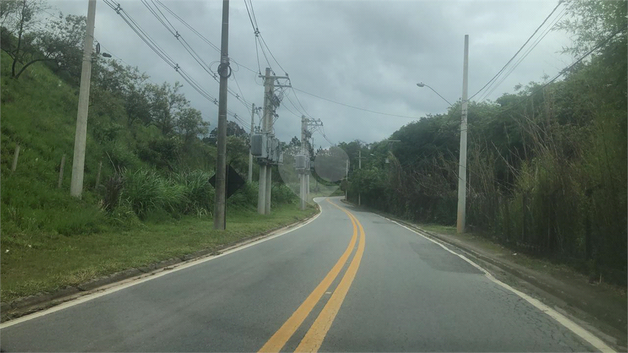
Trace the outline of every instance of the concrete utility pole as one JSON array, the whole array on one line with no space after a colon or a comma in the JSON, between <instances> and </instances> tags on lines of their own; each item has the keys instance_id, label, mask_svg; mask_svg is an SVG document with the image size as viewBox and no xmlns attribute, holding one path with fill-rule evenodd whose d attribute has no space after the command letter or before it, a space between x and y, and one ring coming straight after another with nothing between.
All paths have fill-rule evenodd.
<instances>
[{"instance_id":1,"label":"concrete utility pole","mask_svg":"<svg viewBox=\"0 0 628 353\"><path fill-rule=\"evenodd\" d=\"M270 200L270 189L269 185L271 180L269 175L271 171L270 166L263 161L260 165L259 179L258 208L258 213L262 214L266 214L270 213L270 209L266 207L266 199ZM265 88L264 99L262 125L262 133L268 137L269 137L270 133L269 121L272 120L271 98L273 94L273 81L271 78L271 73L270 68L266 68L264 83Z\"/></svg>"},{"instance_id":2,"label":"concrete utility pole","mask_svg":"<svg viewBox=\"0 0 628 353\"><path fill-rule=\"evenodd\" d=\"M307 171L305 170L299 172L300 186L300 209L304 211L306 207L307 189L306 185L307 179L306 175ZM301 121L301 155L306 156L307 154L306 142L307 120L306 116L302 116ZM307 160L306 165L307 167Z\"/></svg>"},{"instance_id":3,"label":"concrete utility pole","mask_svg":"<svg viewBox=\"0 0 628 353\"><path fill-rule=\"evenodd\" d=\"M93 37L95 21L96 0L89 0L88 5L87 26L83 46L83 55L78 108L72 169L71 188L71 196L80 198L82 193L84 177L85 152L86 146L87 123L91 74L91 59L94 35Z\"/></svg>"},{"instance_id":4,"label":"concrete utility pole","mask_svg":"<svg viewBox=\"0 0 628 353\"><path fill-rule=\"evenodd\" d=\"M361 158L362 160L361 154L361 150L359 150L359 155L358 159L359 161L358 165L360 170L361 170ZM361 190L359 190L358 195L358 206L362 205L361 204Z\"/></svg>"},{"instance_id":5,"label":"concrete utility pole","mask_svg":"<svg viewBox=\"0 0 628 353\"><path fill-rule=\"evenodd\" d=\"M465 34L464 49L463 80L462 111L460 131L460 143L459 166L458 193L457 224L457 233L465 233L466 209L466 201L467 151L467 129L468 89L468 46L469 36Z\"/></svg>"},{"instance_id":6,"label":"concrete utility pole","mask_svg":"<svg viewBox=\"0 0 628 353\"><path fill-rule=\"evenodd\" d=\"M346 160L345 177L346 184L345 195L345 200L349 200L347 199L348 191L348 181L349 163L349 159Z\"/></svg>"},{"instance_id":7,"label":"concrete utility pole","mask_svg":"<svg viewBox=\"0 0 628 353\"><path fill-rule=\"evenodd\" d=\"M306 169L300 174L301 184L301 188L302 190L300 194L301 199L303 200L301 208L305 210L305 202L309 201L310 187L310 169L309 164L311 156L309 150L309 138L307 135L309 127L314 127L323 126L322 120L318 119L308 118L302 115L301 138L301 154L305 156L306 160Z\"/></svg>"},{"instance_id":8,"label":"concrete utility pole","mask_svg":"<svg viewBox=\"0 0 628 353\"><path fill-rule=\"evenodd\" d=\"M219 98L217 144L217 153L215 187L214 229L223 231L226 227L226 139L227 121L227 106L228 78L231 74L229 65L228 48L229 12L229 0L223 0L222 17L221 50L221 60L217 71L220 76L219 89Z\"/></svg>"},{"instance_id":9,"label":"concrete utility pole","mask_svg":"<svg viewBox=\"0 0 628 353\"><path fill-rule=\"evenodd\" d=\"M274 77L272 77L269 84L270 88L269 106L269 111L267 115L267 135L269 138L269 148L274 135L272 134L273 130L274 110L273 105L274 89ZM265 204L265 214L271 214L271 203L272 181L272 164L269 164L266 169L266 186L265 197L266 195Z\"/></svg>"},{"instance_id":10,"label":"concrete utility pole","mask_svg":"<svg viewBox=\"0 0 628 353\"><path fill-rule=\"evenodd\" d=\"M249 157L249 163L247 179L250 184L252 182L253 166L253 156L250 150ZM250 145L251 143L251 138L253 134L254 130L254 122L255 108L255 104L253 103L252 102L251 117L250 139Z\"/></svg>"},{"instance_id":11,"label":"concrete utility pole","mask_svg":"<svg viewBox=\"0 0 628 353\"><path fill-rule=\"evenodd\" d=\"M289 83L289 76L279 76L271 75L271 68L266 68L264 79L264 102L261 134L264 136L261 141L266 140L266 145L262 147L266 149L259 158L260 168L259 183L258 206L258 213L263 214L270 214L271 208L272 165L279 163L281 156L279 142L273 135L273 128L275 113L275 109L279 104L279 99L274 93L275 88L291 87ZM281 79L288 80L288 84L283 84L277 80ZM274 81L278 81L276 85Z\"/></svg>"}]
</instances>

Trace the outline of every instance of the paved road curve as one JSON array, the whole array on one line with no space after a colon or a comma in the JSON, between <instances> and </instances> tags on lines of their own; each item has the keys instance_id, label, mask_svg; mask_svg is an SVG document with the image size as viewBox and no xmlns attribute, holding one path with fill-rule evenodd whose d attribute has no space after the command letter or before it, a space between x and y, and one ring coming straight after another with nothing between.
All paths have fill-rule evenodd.
<instances>
[{"instance_id":1,"label":"paved road curve","mask_svg":"<svg viewBox=\"0 0 628 353\"><path fill-rule=\"evenodd\" d=\"M319 200L323 212L316 220L289 233L199 264L158 277L67 308L15 324L3 324L0 334L3 351L317 351L591 351L595 348L530 303L484 274L481 270L441 246L375 214L355 210L341 203L338 198Z\"/></svg>"}]
</instances>

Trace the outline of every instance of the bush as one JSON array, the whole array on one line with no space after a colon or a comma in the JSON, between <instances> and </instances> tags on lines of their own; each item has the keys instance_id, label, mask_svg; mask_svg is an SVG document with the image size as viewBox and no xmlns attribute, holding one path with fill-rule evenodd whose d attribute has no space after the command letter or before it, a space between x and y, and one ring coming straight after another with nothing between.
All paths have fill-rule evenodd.
<instances>
[{"instance_id":1,"label":"bush","mask_svg":"<svg viewBox=\"0 0 628 353\"><path fill-rule=\"evenodd\" d=\"M258 200L258 192L259 194L258 183L247 183L239 190L232 195L227 201L227 205L236 209L256 209Z\"/></svg>"},{"instance_id":2,"label":"bush","mask_svg":"<svg viewBox=\"0 0 628 353\"><path fill-rule=\"evenodd\" d=\"M278 183L273 185L272 189L271 196L272 203L277 204L296 204L299 199L295 193L286 185L282 183Z\"/></svg>"},{"instance_id":3,"label":"bush","mask_svg":"<svg viewBox=\"0 0 628 353\"><path fill-rule=\"evenodd\" d=\"M178 214L182 204L185 204L185 188L161 176L154 171L143 169L139 169L133 172L129 171L125 171L123 175L123 188L121 194L121 200L128 202L130 206L140 219L145 219L148 213L159 209L164 210L173 215Z\"/></svg>"},{"instance_id":4,"label":"bush","mask_svg":"<svg viewBox=\"0 0 628 353\"><path fill-rule=\"evenodd\" d=\"M184 214L193 214L198 216L211 215L214 203L214 189L209 182L209 179L212 173L199 170L195 171L189 172L184 172L173 174L173 179L183 187L183 193L185 197L184 201L181 205L179 211Z\"/></svg>"}]
</instances>

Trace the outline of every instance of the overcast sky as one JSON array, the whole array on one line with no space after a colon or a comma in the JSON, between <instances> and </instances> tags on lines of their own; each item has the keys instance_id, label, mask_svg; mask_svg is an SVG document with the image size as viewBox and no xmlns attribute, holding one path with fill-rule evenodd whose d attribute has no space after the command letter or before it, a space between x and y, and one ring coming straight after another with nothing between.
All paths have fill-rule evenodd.
<instances>
[{"instance_id":1,"label":"overcast sky","mask_svg":"<svg viewBox=\"0 0 628 353\"><path fill-rule=\"evenodd\" d=\"M299 135L300 116L304 110L309 116L322 119L327 138L333 143L356 140L372 142L384 139L405 124L429 114L446 112L448 104L426 87L418 88L416 82L425 82L452 103L461 98L464 35L469 34L469 94L474 94L498 72L556 6L555 1L270 1L252 0L259 30L281 67L268 55L271 67L277 75L289 74L294 88L335 101L369 110L404 116L398 117L375 114L335 104L297 91L302 108L291 90L286 91L275 126L276 135L282 142ZM97 0L95 37L105 51L148 74L155 83L180 81L192 106L200 110L215 128L218 108L195 91L144 43L110 7ZM515 85L542 80L543 75L553 76L572 62L573 58L559 51L571 42L566 32L550 31L521 63L487 98L493 100L505 93L513 93ZM118 1L123 9L187 72L213 97L218 97L218 84L183 48L178 42L139 0ZM230 1L229 57L258 72L258 58L262 73L268 65L261 51L256 55L255 36L243 1ZM162 2L219 48L220 44L222 0ZM240 89L245 100L260 107L263 102L263 82L255 73L232 63L234 74L229 81L230 90L239 94ZM187 42L209 63L219 61L219 53L162 9L172 24ZM66 14L87 15L87 0L50 0L52 7ZM228 108L249 125L250 114L244 104L229 95ZM314 145L328 145L321 134L314 133ZM548 22L548 25L562 14L562 5Z\"/></svg>"}]
</instances>

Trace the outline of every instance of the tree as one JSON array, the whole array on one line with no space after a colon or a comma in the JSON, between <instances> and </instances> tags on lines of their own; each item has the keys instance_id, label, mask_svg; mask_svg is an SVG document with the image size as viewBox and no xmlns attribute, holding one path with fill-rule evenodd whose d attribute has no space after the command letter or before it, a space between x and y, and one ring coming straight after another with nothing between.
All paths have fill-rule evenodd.
<instances>
[{"instance_id":1,"label":"tree","mask_svg":"<svg viewBox=\"0 0 628 353\"><path fill-rule=\"evenodd\" d=\"M174 134L177 123L176 120L178 115L181 111L189 106L189 102L179 90L182 86L179 82L175 82L174 86L164 82L161 86L151 84L147 85L147 93L150 103L151 123L158 127L164 136L168 136Z\"/></svg>"},{"instance_id":2,"label":"tree","mask_svg":"<svg viewBox=\"0 0 628 353\"><path fill-rule=\"evenodd\" d=\"M244 137L248 137L248 135L244 129L234 121L227 121L227 129L226 136L233 136L241 138ZM206 138L206 142L211 143L209 144L215 145L217 140L218 129L216 126L210 133L210 137Z\"/></svg>"},{"instance_id":3,"label":"tree","mask_svg":"<svg viewBox=\"0 0 628 353\"><path fill-rule=\"evenodd\" d=\"M85 16L70 15L63 17L60 13L60 16L49 21L45 29L35 32L38 47L43 56L48 59L49 65L54 72L67 82L74 86L79 86L80 74L82 68L83 50L83 44L86 31L87 22ZM96 61L97 56L94 51L92 61ZM97 63L94 67L97 71L99 67Z\"/></svg>"},{"instance_id":4,"label":"tree","mask_svg":"<svg viewBox=\"0 0 628 353\"><path fill-rule=\"evenodd\" d=\"M184 145L189 145L191 141L201 135L207 135L209 128L209 122L203 121L201 113L199 110L192 108L185 108L178 112L177 111L176 129L179 134L183 137Z\"/></svg>"},{"instance_id":5,"label":"tree","mask_svg":"<svg viewBox=\"0 0 628 353\"><path fill-rule=\"evenodd\" d=\"M301 147L301 142L295 135L291 140L289 144L288 143L287 148L297 147Z\"/></svg>"},{"instance_id":6,"label":"tree","mask_svg":"<svg viewBox=\"0 0 628 353\"><path fill-rule=\"evenodd\" d=\"M0 2L0 19L1 23L0 38L1 43L0 48L8 54L13 60L11 67L11 77L17 79L28 67L36 62L53 59L41 55L36 44L37 36L33 35L32 30L37 22L37 15L46 8L42 0L4 0Z\"/></svg>"},{"instance_id":7,"label":"tree","mask_svg":"<svg viewBox=\"0 0 628 353\"><path fill-rule=\"evenodd\" d=\"M575 35L573 45L564 49L565 52L570 52L578 56L605 42L602 47L605 48L612 48L619 44L623 43L625 48L626 38L626 32L628 21L627 16L627 2L624 0L609 1L605 0L565 0L566 13L571 16L557 24L556 29L566 31ZM623 35L616 35L619 33L623 33Z\"/></svg>"}]
</instances>

